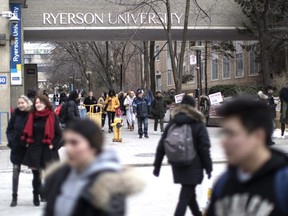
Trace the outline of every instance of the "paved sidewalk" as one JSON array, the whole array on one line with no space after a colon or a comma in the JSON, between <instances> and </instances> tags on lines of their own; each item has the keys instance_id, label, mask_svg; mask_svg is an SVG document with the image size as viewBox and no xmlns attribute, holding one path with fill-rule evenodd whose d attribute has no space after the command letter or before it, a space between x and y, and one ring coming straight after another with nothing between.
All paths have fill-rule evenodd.
<instances>
[{"instance_id":1,"label":"paved sidewalk","mask_svg":"<svg viewBox=\"0 0 288 216\"><path fill-rule=\"evenodd\" d=\"M153 164L155 151L158 143L161 137L161 134L153 135L153 120L149 120L149 139L144 138L140 140L137 133L137 128L134 132L130 132L125 126L122 130L123 132L123 143L112 143L113 133L109 134L107 129L103 132L105 136L105 144L108 149L114 149L119 155L122 165L143 166L150 166ZM211 141L211 151L212 159L214 163L225 163L226 159L223 151L220 145L220 141L219 134L220 128L210 127L208 129ZM0 150L0 172L11 171L11 164L9 159L10 155L10 151L6 149L7 150ZM275 138L276 145L274 147L288 153L288 135L287 139L283 139ZM275 137L279 137L281 131L277 130L275 132ZM65 152L64 148L60 149L60 154L64 156ZM167 163L166 159L163 163Z\"/></svg>"}]
</instances>

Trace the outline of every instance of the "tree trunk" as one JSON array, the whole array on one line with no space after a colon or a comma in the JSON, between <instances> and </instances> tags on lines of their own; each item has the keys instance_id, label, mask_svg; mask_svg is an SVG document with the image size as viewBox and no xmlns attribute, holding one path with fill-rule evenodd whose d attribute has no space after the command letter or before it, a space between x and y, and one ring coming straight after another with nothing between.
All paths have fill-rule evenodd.
<instances>
[{"instance_id":1,"label":"tree trunk","mask_svg":"<svg viewBox=\"0 0 288 216\"><path fill-rule=\"evenodd\" d=\"M156 88L155 71L155 41L150 41L150 76L151 86L151 90L154 94L156 92Z\"/></svg>"},{"instance_id":2,"label":"tree trunk","mask_svg":"<svg viewBox=\"0 0 288 216\"><path fill-rule=\"evenodd\" d=\"M143 43L144 55L144 88L146 92L149 90L150 90L149 79L150 78L149 73L149 54L148 45L148 41L144 41Z\"/></svg>"},{"instance_id":3,"label":"tree trunk","mask_svg":"<svg viewBox=\"0 0 288 216\"><path fill-rule=\"evenodd\" d=\"M208 41L206 41L205 44L205 66L204 70L205 76L205 93L207 97L208 93Z\"/></svg>"}]
</instances>

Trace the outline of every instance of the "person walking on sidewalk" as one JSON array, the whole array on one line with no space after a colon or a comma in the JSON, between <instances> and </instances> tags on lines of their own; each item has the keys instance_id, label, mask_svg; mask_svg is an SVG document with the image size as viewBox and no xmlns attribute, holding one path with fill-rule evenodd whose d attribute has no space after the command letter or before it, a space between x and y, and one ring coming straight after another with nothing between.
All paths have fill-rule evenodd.
<instances>
[{"instance_id":1,"label":"person walking on sidewalk","mask_svg":"<svg viewBox=\"0 0 288 216\"><path fill-rule=\"evenodd\" d=\"M280 95L281 109L280 124L281 122L281 138L284 139L285 139L285 129L287 124L288 126L288 88L282 88L280 91Z\"/></svg>"},{"instance_id":2,"label":"person walking on sidewalk","mask_svg":"<svg viewBox=\"0 0 288 216\"><path fill-rule=\"evenodd\" d=\"M91 90L88 94L88 98L87 96L84 101L85 108L86 106L87 113L90 112L90 106L93 105L97 104L97 100L96 99L93 95L93 93ZM94 109L96 110L96 106Z\"/></svg>"},{"instance_id":3,"label":"person walking on sidewalk","mask_svg":"<svg viewBox=\"0 0 288 216\"><path fill-rule=\"evenodd\" d=\"M61 143L62 133L57 116L53 112L52 104L50 103L48 98L44 95L40 95L35 98L33 109L34 109L29 115L27 121L25 125L21 139L26 145L27 149L23 162L23 164L27 166L32 169L33 177L32 186L33 184L33 202L35 206L40 206L39 196L41 192L41 187L42 187L40 174L42 170L46 168L47 164L59 159L58 151L61 147Z\"/></svg>"},{"instance_id":4,"label":"person walking on sidewalk","mask_svg":"<svg viewBox=\"0 0 288 216\"><path fill-rule=\"evenodd\" d=\"M133 104L133 111L136 115L138 123L138 130L139 138L142 139L143 135L143 133L145 137L145 138L149 138L148 133L148 116L149 110L148 101L145 97L144 99L144 92L142 89L138 89L137 92L137 97L134 99ZM144 126L144 133L143 132L143 124Z\"/></svg>"},{"instance_id":5,"label":"person walking on sidewalk","mask_svg":"<svg viewBox=\"0 0 288 216\"><path fill-rule=\"evenodd\" d=\"M135 98L135 95L133 91L129 91L127 96L124 102L124 105L126 109L126 115L127 119L128 127L130 130L130 131L134 131L135 118L136 118L134 113L133 110L133 102Z\"/></svg>"},{"instance_id":6,"label":"person walking on sidewalk","mask_svg":"<svg viewBox=\"0 0 288 216\"><path fill-rule=\"evenodd\" d=\"M10 206L13 207L17 206L18 192L19 177L21 169L21 165L23 161L26 151L26 147L23 145L21 140L22 132L24 128L26 119L33 104L26 96L23 95L18 98L17 108L14 111L8 125L6 133L7 134L8 146L11 150L10 159L13 165L12 189L12 201Z\"/></svg>"},{"instance_id":7,"label":"person walking on sidewalk","mask_svg":"<svg viewBox=\"0 0 288 216\"><path fill-rule=\"evenodd\" d=\"M67 158L67 162L54 164L46 171L45 191L47 195L47 205L44 211L44 216L99 216L124 216L126 211L126 198L131 195L136 193L142 191L144 187L144 183L141 177L130 168L123 169L115 152L111 150L104 150L104 138L99 127L90 120L86 119L84 120L78 120L69 125L64 132L63 141L66 147Z\"/></svg>"},{"instance_id":8,"label":"person walking on sidewalk","mask_svg":"<svg viewBox=\"0 0 288 216\"><path fill-rule=\"evenodd\" d=\"M209 124L210 113L210 109L211 105L209 97L205 95L201 95L199 99L199 105L201 113L205 116L206 120L206 126L210 125Z\"/></svg>"},{"instance_id":9,"label":"person walking on sidewalk","mask_svg":"<svg viewBox=\"0 0 288 216\"><path fill-rule=\"evenodd\" d=\"M166 106L165 101L160 91L157 91L155 97L156 98L152 101L151 110L151 114L153 115L154 121L154 134L157 134L157 130L159 121L160 121L160 129L161 135L164 131L164 119L166 111Z\"/></svg>"},{"instance_id":10,"label":"person walking on sidewalk","mask_svg":"<svg viewBox=\"0 0 288 216\"><path fill-rule=\"evenodd\" d=\"M106 110L107 108L108 119L109 131L108 131L109 133L113 132L113 128L112 128L111 124L114 123L114 120L117 109L120 107L120 103L118 99L114 90L110 90L108 94L108 96L105 101L105 105L107 106Z\"/></svg>"},{"instance_id":11,"label":"person walking on sidewalk","mask_svg":"<svg viewBox=\"0 0 288 216\"><path fill-rule=\"evenodd\" d=\"M158 145L155 157L153 174L158 177L160 173L161 166L163 159L166 154L171 165L175 184L181 184L182 186L177 207L173 216L184 216L188 205L194 216L201 216L202 214L199 208L196 198L196 186L202 183L203 177L203 170L205 170L209 179L211 178L212 168L212 162L210 154L210 142L208 133L205 124L205 118L200 112L195 109L196 104L195 100L191 96L185 95L180 105L177 106L173 112L172 119L166 128ZM171 143L172 146L178 142L182 139L181 150L183 146L187 146L183 151L189 150L191 154L194 153L194 157L190 160L184 163L176 163L171 161L168 156L168 151L165 147L167 143ZM178 159L181 159L183 155L172 155ZM183 137L187 137L184 140Z\"/></svg>"},{"instance_id":12,"label":"person walking on sidewalk","mask_svg":"<svg viewBox=\"0 0 288 216\"><path fill-rule=\"evenodd\" d=\"M98 100L98 101L97 103L101 105L102 105L102 117L101 115L102 121L102 131L104 131L105 122L107 113L106 109L105 100L105 99L102 95Z\"/></svg>"},{"instance_id":13,"label":"person walking on sidewalk","mask_svg":"<svg viewBox=\"0 0 288 216\"><path fill-rule=\"evenodd\" d=\"M273 128L273 113L268 105L260 101L245 97L241 98L235 99L220 107L217 112L219 116L223 118L222 125L222 145L228 161L227 171L222 175L216 183L213 189L212 199L206 216L266 215L265 216L288 216L288 191L288 157L283 153L278 150L268 147L272 140Z\"/></svg>"}]
</instances>

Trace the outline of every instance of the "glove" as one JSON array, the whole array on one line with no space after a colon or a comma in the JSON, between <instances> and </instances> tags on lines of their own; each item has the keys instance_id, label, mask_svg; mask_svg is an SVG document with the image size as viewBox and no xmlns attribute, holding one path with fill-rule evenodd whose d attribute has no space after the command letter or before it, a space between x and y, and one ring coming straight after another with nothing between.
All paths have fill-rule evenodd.
<instances>
[{"instance_id":1,"label":"glove","mask_svg":"<svg viewBox=\"0 0 288 216\"><path fill-rule=\"evenodd\" d=\"M211 172L207 173L208 180L209 179L211 179L212 175L211 176Z\"/></svg>"},{"instance_id":2,"label":"glove","mask_svg":"<svg viewBox=\"0 0 288 216\"><path fill-rule=\"evenodd\" d=\"M154 168L153 173L153 174L155 177L159 177L160 171L160 169Z\"/></svg>"}]
</instances>

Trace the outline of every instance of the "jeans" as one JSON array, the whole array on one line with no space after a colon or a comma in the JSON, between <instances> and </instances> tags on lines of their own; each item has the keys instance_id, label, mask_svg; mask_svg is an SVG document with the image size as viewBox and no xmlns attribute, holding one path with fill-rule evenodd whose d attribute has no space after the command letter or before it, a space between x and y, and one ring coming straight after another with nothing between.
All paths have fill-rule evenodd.
<instances>
[{"instance_id":1,"label":"jeans","mask_svg":"<svg viewBox=\"0 0 288 216\"><path fill-rule=\"evenodd\" d=\"M13 168L12 183L12 193L16 195L18 193L19 177L21 169L21 165L19 165L13 164Z\"/></svg>"},{"instance_id":2,"label":"jeans","mask_svg":"<svg viewBox=\"0 0 288 216\"><path fill-rule=\"evenodd\" d=\"M144 123L144 135L148 135L148 118L146 117L139 117L138 120L138 133L141 137L143 134L143 130L142 126Z\"/></svg>"},{"instance_id":3,"label":"jeans","mask_svg":"<svg viewBox=\"0 0 288 216\"><path fill-rule=\"evenodd\" d=\"M109 129L112 130L112 128L111 124L114 123L115 113L116 112L108 112L110 111L107 112L108 116L108 121Z\"/></svg>"},{"instance_id":4,"label":"jeans","mask_svg":"<svg viewBox=\"0 0 288 216\"><path fill-rule=\"evenodd\" d=\"M164 132L164 119L160 119L156 117L154 120L154 131L157 131L158 127L159 119L160 121L160 128L161 132Z\"/></svg>"},{"instance_id":5,"label":"jeans","mask_svg":"<svg viewBox=\"0 0 288 216\"><path fill-rule=\"evenodd\" d=\"M196 198L196 194L195 189L196 191L196 185L182 185L182 186L178 203L174 216L185 216L186 210L188 205L194 216L201 216L202 214L199 209L199 207Z\"/></svg>"}]
</instances>

